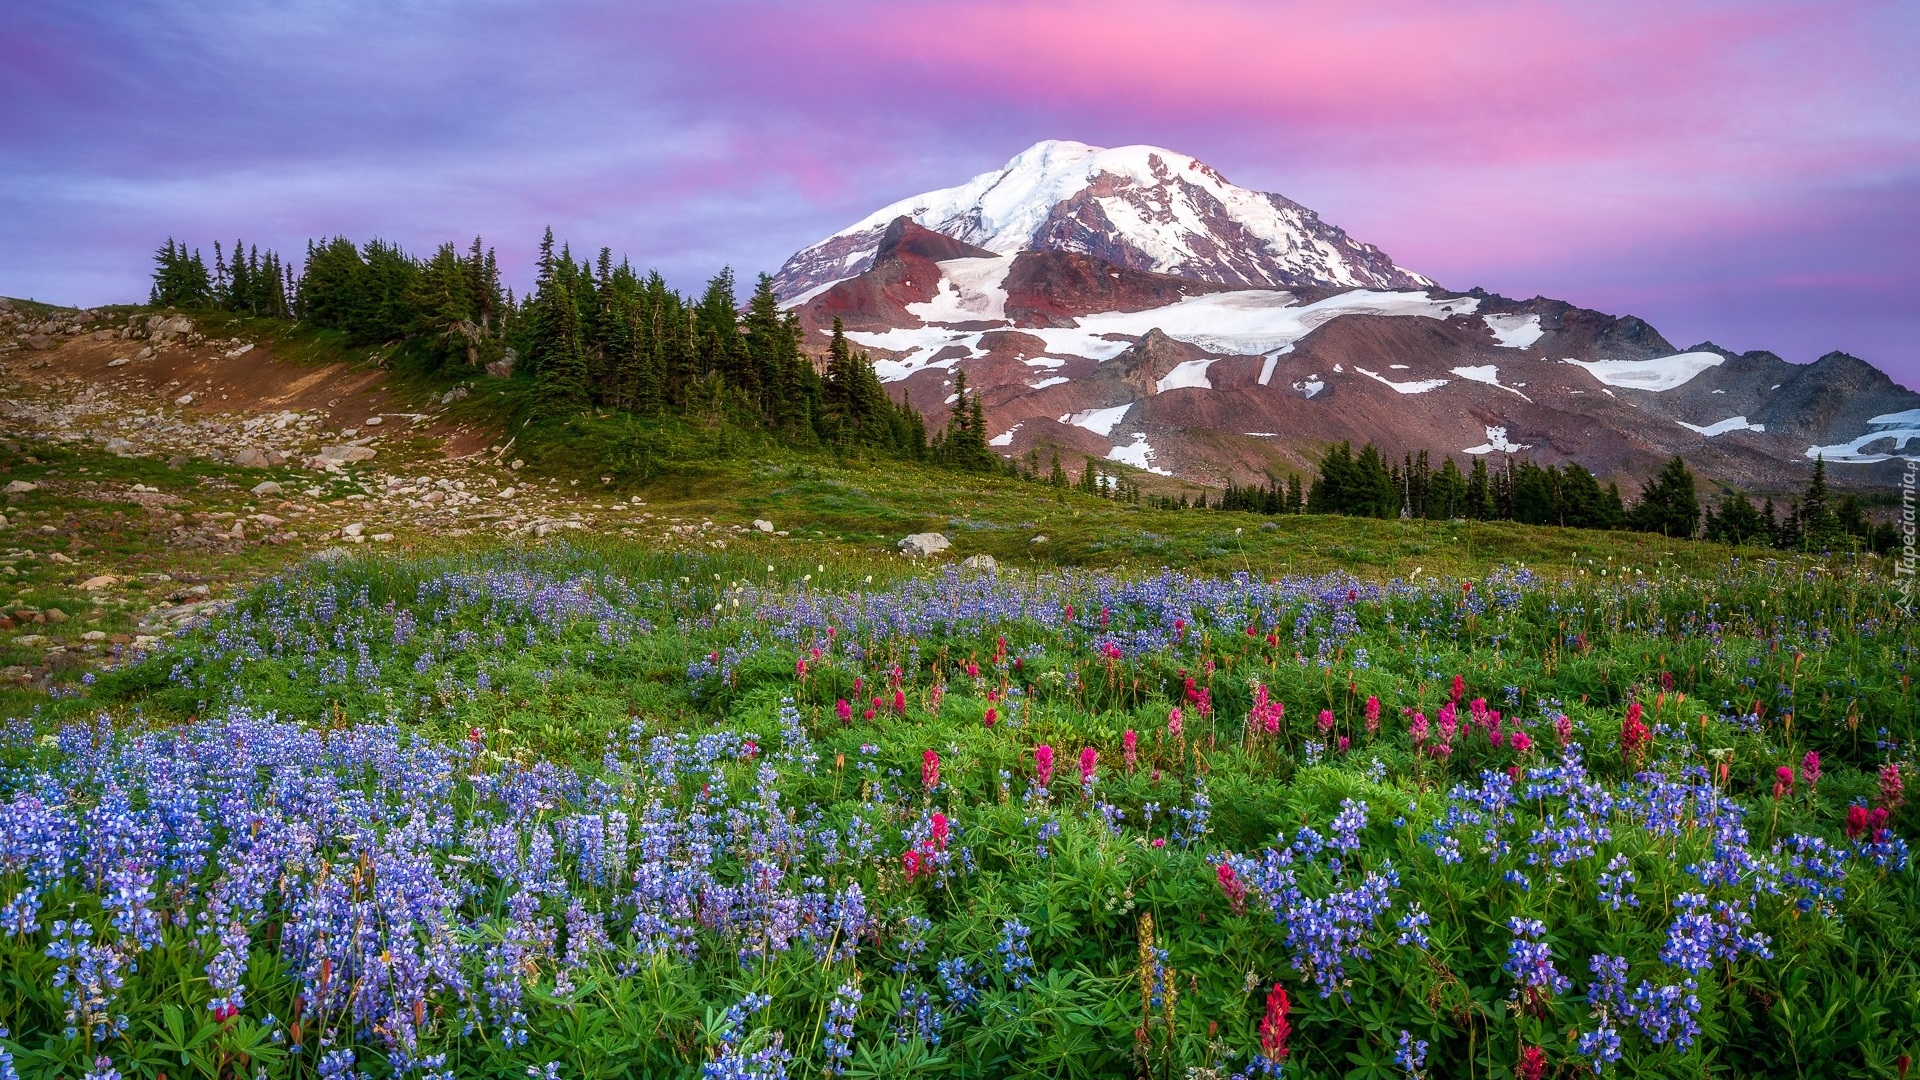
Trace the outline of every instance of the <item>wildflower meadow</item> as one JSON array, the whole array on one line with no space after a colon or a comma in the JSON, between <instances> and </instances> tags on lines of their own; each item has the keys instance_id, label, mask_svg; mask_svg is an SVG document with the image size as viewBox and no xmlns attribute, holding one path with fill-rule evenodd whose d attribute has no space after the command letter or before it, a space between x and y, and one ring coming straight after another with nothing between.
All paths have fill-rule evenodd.
<instances>
[{"instance_id":1,"label":"wildflower meadow","mask_svg":"<svg viewBox=\"0 0 1920 1080\"><path fill-rule=\"evenodd\" d=\"M1517 567L1477 578L971 572L651 555L584 548L462 557L311 561L262 583L206 624L6 722L0 765L0 1077L602 1080L615 1077L1502 1077L1903 1076L1920 1045L1920 879L1912 862L1916 632L1893 583L1851 567L1798 559L1543 580Z\"/></svg>"}]
</instances>

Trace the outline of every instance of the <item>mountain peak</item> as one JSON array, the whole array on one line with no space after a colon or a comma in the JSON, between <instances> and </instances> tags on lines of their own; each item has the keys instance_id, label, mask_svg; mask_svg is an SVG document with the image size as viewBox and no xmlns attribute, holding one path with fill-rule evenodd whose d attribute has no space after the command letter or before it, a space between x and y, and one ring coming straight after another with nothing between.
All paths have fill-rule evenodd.
<instances>
[{"instance_id":1,"label":"mountain peak","mask_svg":"<svg viewBox=\"0 0 1920 1080\"><path fill-rule=\"evenodd\" d=\"M1426 288L1434 282L1398 266L1379 248L1356 241L1309 209L1281 195L1239 188L1198 159L1148 144L1105 148L1067 140L1044 140L1022 151L1001 167L955 187L936 190L891 204L791 257L775 278L777 292L793 304L872 266L881 241L895 219L904 217L927 229L996 253L1049 250L1091 255L1120 266L1235 286L1374 288Z\"/></svg>"}]
</instances>

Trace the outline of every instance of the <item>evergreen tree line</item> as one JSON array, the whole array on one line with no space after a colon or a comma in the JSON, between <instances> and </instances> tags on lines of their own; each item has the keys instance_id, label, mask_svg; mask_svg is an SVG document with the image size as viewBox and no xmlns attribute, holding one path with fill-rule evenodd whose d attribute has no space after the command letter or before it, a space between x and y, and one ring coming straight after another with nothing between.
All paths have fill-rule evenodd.
<instances>
[{"instance_id":1,"label":"evergreen tree line","mask_svg":"<svg viewBox=\"0 0 1920 1080\"><path fill-rule=\"evenodd\" d=\"M153 254L155 263L149 300L153 306L222 310L257 316L288 318L292 312L293 276L276 252L269 250L263 256L258 247L234 241L230 258L216 241L214 267L210 272L200 249L190 249L171 238Z\"/></svg>"},{"instance_id":2,"label":"evergreen tree line","mask_svg":"<svg viewBox=\"0 0 1920 1080\"><path fill-rule=\"evenodd\" d=\"M1391 518L1503 520L1574 527L1615 528L1627 522L1617 485L1602 486L1590 472L1576 463L1542 467L1530 461L1508 461L1505 468L1489 468L1486 456L1475 456L1464 473L1449 454L1436 469L1427 451L1405 454L1400 462L1389 461L1370 442L1356 454L1347 441L1329 448L1319 464L1318 473L1303 496L1295 494L1304 486L1294 477L1283 490L1277 482L1268 488L1280 496L1284 510Z\"/></svg>"},{"instance_id":3,"label":"evergreen tree line","mask_svg":"<svg viewBox=\"0 0 1920 1080\"><path fill-rule=\"evenodd\" d=\"M672 413L709 423L727 422L760 428L789 444L868 450L970 470L1020 472L988 447L983 403L958 372L945 426L932 433L910 400L895 402L879 381L869 357L854 350L837 319L823 365L804 353L797 316L780 310L769 275L760 275L744 307L738 303L732 270L717 274L696 297L671 290L656 271L642 275L603 247L595 260L578 259L548 231L541 242L536 287L520 301L502 283L494 252L476 238L464 253L449 242L423 260L379 238L359 245L343 236L309 243L298 275L272 251L227 257L218 244L212 272L200 252L170 240L156 253L151 300L155 305L297 318L313 328L337 333L348 345L386 347L435 375L457 377L508 360L514 377L530 380L534 407L551 416L603 408L644 415Z\"/></svg>"},{"instance_id":4,"label":"evergreen tree line","mask_svg":"<svg viewBox=\"0 0 1920 1080\"><path fill-rule=\"evenodd\" d=\"M1717 513L1709 509L1702 515L1705 538L1734 544L1754 543L1792 550L1823 551L1855 547L1883 554L1900 547L1900 537L1892 521L1871 522L1858 498L1851 493L1834 500L1827 486L1824 459L1817 459L1808 488L1781 513L1769 497L1760 508L1738 491L1721 499Z\"/></svg>"},{"instance_id":5,"label":"evergreen tree line","mask_svg":"<svg viewBox=\"0 0 1920 1080\"><path fill-rule=\"evenodd\" d=\"M1356 454L1347 441L1328 449L1309 484L1296 474L1261 485L1228 485L1211 501L1204 493L1148 496L1148 504L1165 509L1206 508L1268 514L1328 513L1384 518L1507 520L1523 523L1599 529L1630 529L1672 536L1804 550L1860 549L1884 553L1898 545L1893 523L1870 521L1856 496L1833 497L1827 489L1824 460L1817 461L1808 489L1781 514L1769 498L1761 508L1737 491L1721 498L1718 511L1701 506L1695 477L1680 457L1669 460L1629 507L1614 482L1603 485L1579 463L1555 466L1508 458L1504 468L1490 468L1482 455L1463 473L1449 455L1434 469L1427 452L1406 454L1400 463L1390 463L1369 443Z\"/></svg>"}]
</instances>

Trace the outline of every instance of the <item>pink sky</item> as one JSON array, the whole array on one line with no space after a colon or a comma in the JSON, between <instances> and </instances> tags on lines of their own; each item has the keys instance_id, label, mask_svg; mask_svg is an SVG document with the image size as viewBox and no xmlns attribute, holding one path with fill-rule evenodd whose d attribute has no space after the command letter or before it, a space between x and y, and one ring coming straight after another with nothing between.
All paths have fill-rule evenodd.
<instances>
[{"instance_id":1,"label":"pink sky","mask_svg":"<svg viewBox=\"0 0 1920 1080\"><path fill-rule=\"evenodd\" d=\"M1920 6L1892 2L1390 2L735 3L303 4L268 13L248 4L46 5L10 13L0 58L0 292L82 304L139 298L146 251L170 234L210 243L237 234L297 251L310 234L382 235L418 248L480 232L522 273L545 224L583 249L606 244L690 287L725 263L749 275L889 201L991 169L1039 138L1160 145L1207 160L1237 184L1284 193L1447 286L1546 295L1651 320L1676 343L1772 349L1797 362L1845 348L1916 386L1920 378Z\"/></svg>"}]
</instances>

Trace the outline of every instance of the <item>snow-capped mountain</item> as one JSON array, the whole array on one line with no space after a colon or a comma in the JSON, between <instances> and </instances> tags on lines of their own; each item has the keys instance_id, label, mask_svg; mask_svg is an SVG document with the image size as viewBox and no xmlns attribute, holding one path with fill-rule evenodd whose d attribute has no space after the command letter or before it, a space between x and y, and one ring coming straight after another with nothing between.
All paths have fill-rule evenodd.
<instances>
[{"instance_id":1,"label":"snow-capped mountain","mask_svg":"<svg viewBox=\"0 0 1920 1080\"><path fill-rule=\"evenodd\" d=\"M1386 253L1321 220L1315 212L1280 195L1237 187L1196 158L1144 144L1110 149L1051 139L1028 148L1000 169L977 176L966 183L901 200L792 255L775 278L776 292L789 303L802 303L829 286L871 269L883 234L895 219L904 217L925 228L996 254L1050 250L1089 255L1114 265L1231 286L1420 289L1435 283L1396 264Z\"/></svg>"},{"instance_id":2,"label":"snow-capped mountain","mask_svg":"<svg viewBox=\"0 0 1920 1080\"><path fill-rule=\"evenodd\" d=\"M1706 343L1680 350L1637 317L1615 317L1542 297L1527 301L1419 287L1248 286L1159 273L1077 251L1002 249L924 228L904 213L879 226L861 272L816 288L794 307L812 348L823 351L835 320L873 360L878 376L941 425L957 368L983 393L993 446L1005 454L1100 458L1207 483L1307 473L1330 442L1376 443L1391 457L1426 451L1465 463L1482 454L1579 463L1629 488L1678 453L1710 480L1768 492L1797 489L1816 455L1836 466L1835 482L1864 482L1920 452L1920 397L1865 362L1836 352L1811 365L1794 365L1766 352L1735 354Z\"/></svg>"}]
</instances>

